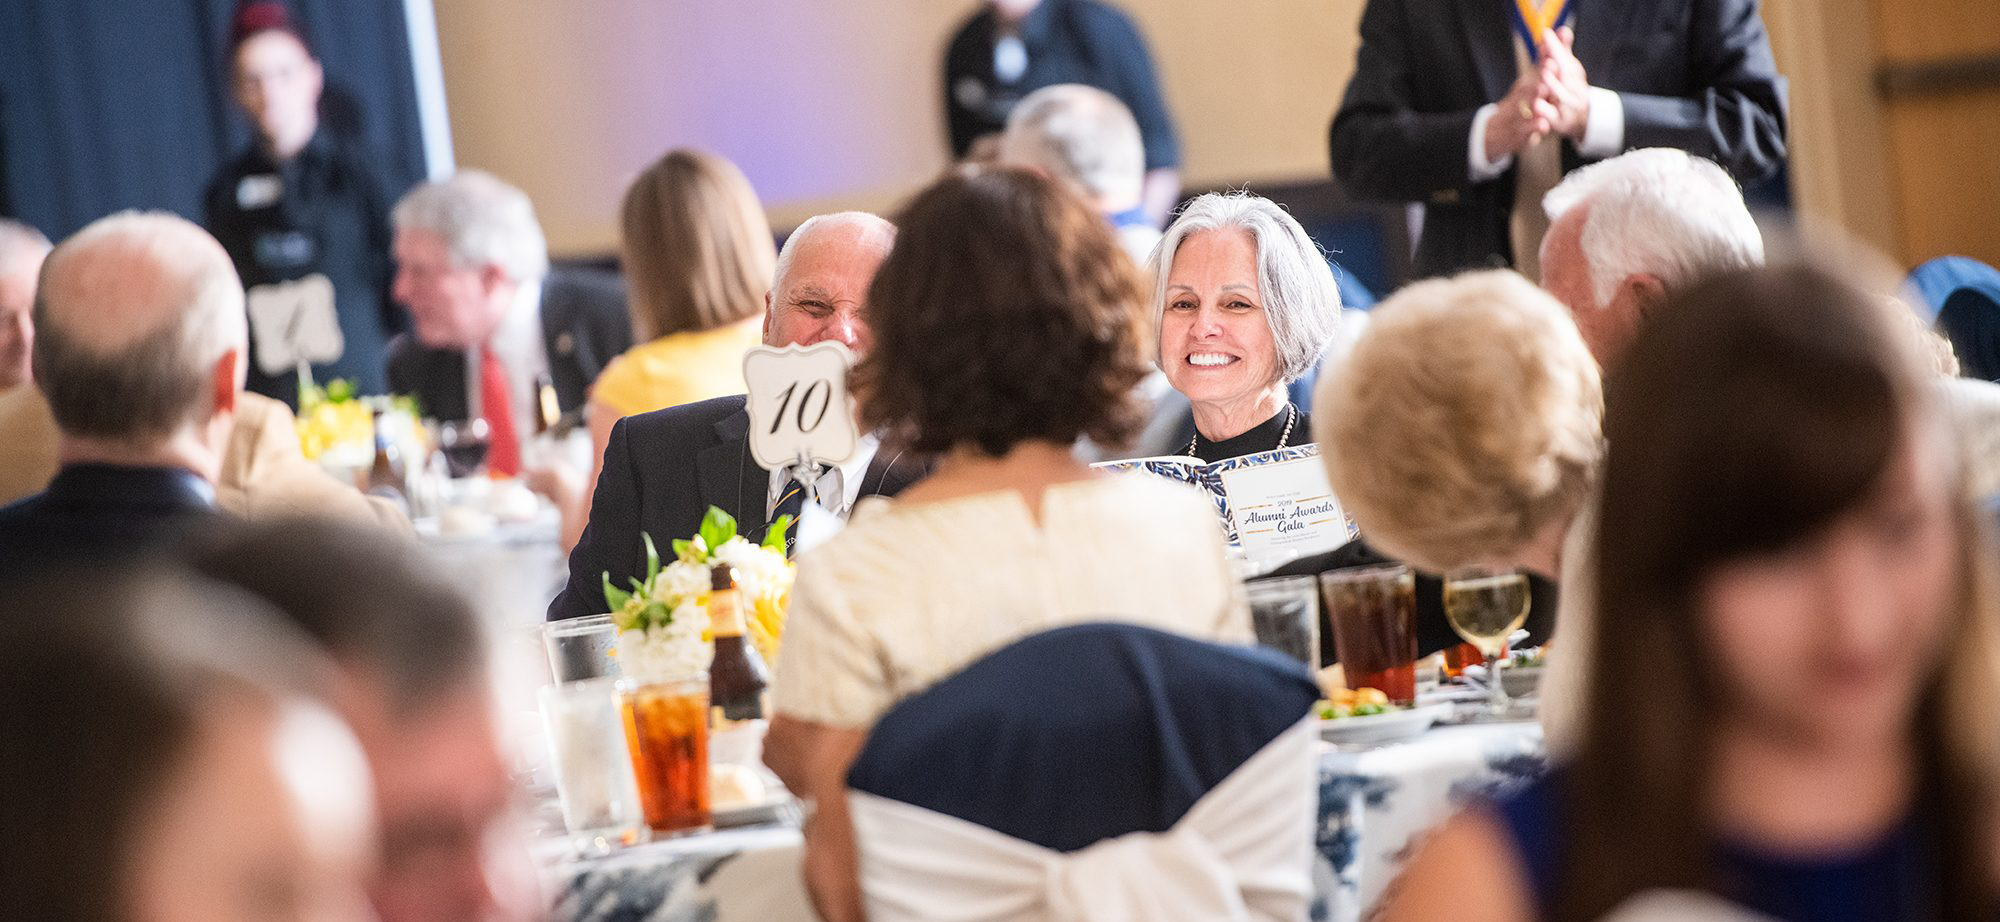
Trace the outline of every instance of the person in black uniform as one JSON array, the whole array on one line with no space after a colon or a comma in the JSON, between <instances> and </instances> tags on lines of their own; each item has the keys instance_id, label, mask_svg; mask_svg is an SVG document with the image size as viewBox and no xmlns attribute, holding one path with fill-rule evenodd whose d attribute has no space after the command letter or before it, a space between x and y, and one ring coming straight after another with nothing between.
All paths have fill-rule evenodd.
<instances>
[{"instance_id":1,"label":"person in black uniform","mask_svg":"<svg viewBox=\"0 0 2000 922\"><path fill-rule=\"evenodd\" d=\"M1097 0L987 0L956 32L946 51L944 73L944 96L950 144L955 158L965 158L981 139L1001 133L1014 106L1029 93L1048 86L1071 83L1097 87L1115 95L1130 109L1139 124L1144 144L1146 174L1143 208L1155 227L1161 225L1179 198L1180 147L1146 45L1129 16Z\"/></svg>"},{"instance_id":2,"label":"person in black uniform","mask_svg":"<svg viewBox=\"0 0 2000 922\"><path fill-rule=\"evenodd\" d=\"M305 356L315 382L349 378L361 394L386 392L386 344L407 322L386 295L392 278L386 190L358 143L323 129L318 112L324 73L282 4L260 1L242 7L232 31L233 94L254 123L254 142L224 167L205 194L205 224L229 253L249 293L252 334L248 390L298 405L297 367L270 344L296 340L276 323L318 329ZM283 311L265 313L259 305L283 301Z\"/></svg>"}]
</instances>

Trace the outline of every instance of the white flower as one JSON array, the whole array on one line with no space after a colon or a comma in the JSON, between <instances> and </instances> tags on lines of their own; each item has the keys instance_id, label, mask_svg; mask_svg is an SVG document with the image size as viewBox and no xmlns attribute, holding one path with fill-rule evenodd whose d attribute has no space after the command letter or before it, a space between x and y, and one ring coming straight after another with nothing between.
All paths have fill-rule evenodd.
<instances>
[{"instance_id":1,"label":"white flower","mask_svg":"<svg viewBox=\"0 0 2000 922\"><path fill-rule=\"evenodd\" d=\"M702 638L709 625L708 615L698 599L690 598L673 609L670 624L637 630L620 630L618 639L621 670L626 677L642 680L656 680L683 677L707 670L713 654L712 647Z\"/></svg>"}]
</instances>

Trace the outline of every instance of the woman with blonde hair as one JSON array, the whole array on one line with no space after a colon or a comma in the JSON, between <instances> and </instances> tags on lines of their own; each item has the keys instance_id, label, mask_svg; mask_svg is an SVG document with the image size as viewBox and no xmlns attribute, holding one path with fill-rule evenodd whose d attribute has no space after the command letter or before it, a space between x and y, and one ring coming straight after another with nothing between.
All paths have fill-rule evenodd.
<instances>
[{"instance_id":1,"label":"woman with blonde hair","mask_svg":"<svg viewBox=\"0 0 2000 922\"><path fill-rule=\"evenodd\" d=\"M1653 890L1691 891L1785 922L1879 919L1995 919L2000 900L2000 609L1993 548L1982 514L1958 487L1962 475L1939 405L1911 341L1866 291L1819 270L1782 267L1723 275L1685 293L1643 328L1606 395L1606 451L1585 604L1595 613L1580 740L1545 776L1520 791L1456 817L1419 850L1383 913L1386 920L1594 920Z\"/></svg>"},{"instance_id":2,"label":"woman with blonde hair","mask_svg":"<svg viewBox=\"0 0 2000 922\"><path fill-rule=\"evenodd\" d=\"M762 318L776 260L774 237L751 184L733 163L711 154L682 147L668 152L635 179L627 191L622 205L622 254L635 346L608 364L594 385L586 413L593 441L592 472L574 508L565 510L566 543L573 546L585 522L613 425L626 416L744 392L743 353L760 343Z\"/></svg>"}]
</instances>

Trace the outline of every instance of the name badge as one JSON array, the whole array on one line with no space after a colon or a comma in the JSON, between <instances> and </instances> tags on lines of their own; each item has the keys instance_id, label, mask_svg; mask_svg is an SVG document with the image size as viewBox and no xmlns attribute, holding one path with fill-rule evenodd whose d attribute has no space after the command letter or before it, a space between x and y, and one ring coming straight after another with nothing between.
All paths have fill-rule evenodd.
<instances>
[{"instance_id":1,"label":"name badge","mask_svg":"<svg viewBox=\"0 0 2000 922\"><path fill-rule=\"evenodd\" d=\"M242 177L236 188L236 200L239 207L246 210L265 208L277 203L283 194L282 178L274 174L260 174Z\"/></svg>"}]
</instances>

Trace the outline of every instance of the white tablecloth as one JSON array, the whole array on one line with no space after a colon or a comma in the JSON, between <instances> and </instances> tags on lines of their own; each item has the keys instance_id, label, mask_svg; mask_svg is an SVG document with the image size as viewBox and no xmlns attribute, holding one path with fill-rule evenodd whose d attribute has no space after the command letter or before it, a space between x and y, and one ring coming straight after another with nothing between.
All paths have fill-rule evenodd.
<instances>
[{"instance_id":1,"label":"white tablecloth","mask_svg":"<svg viewBox=\"0 0 2000 922\"><path fill-rule=\"evenodd\" d=\"M1370 909L1407 858L1412 840L1473 800L1536 775L1544 765L1540 727L1532 721L1439 727L1412 741L1357 751L1328 748L1322 757L1313 921L1354 922ZM800 878L800 834L794 829L780 827L730 831L645 845L600 860L552 862L544 871L557 922L780 922L813 920Z\"/></svg>"}]
</instances>

